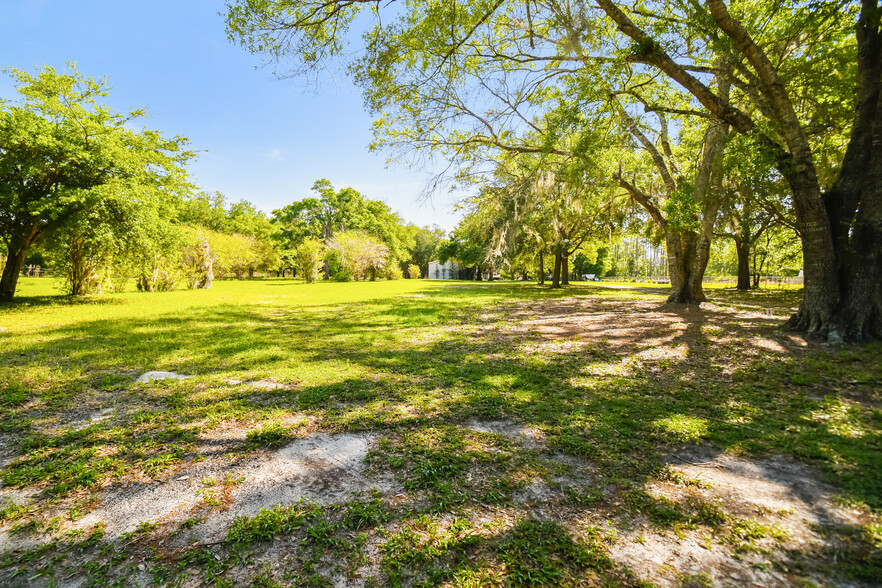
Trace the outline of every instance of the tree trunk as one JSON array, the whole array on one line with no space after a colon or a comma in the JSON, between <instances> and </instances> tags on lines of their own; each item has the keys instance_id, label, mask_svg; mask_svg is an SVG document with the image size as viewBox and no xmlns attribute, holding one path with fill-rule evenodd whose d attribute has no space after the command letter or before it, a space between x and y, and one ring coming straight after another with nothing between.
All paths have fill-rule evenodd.
<instances>
[{"instance_id":1,"label":"tree trunk","mask_svg":"<svg viewBox=\"0 0 882 588\"><path fill-rule=\"evenodd\" d=\"M694 232L675 232L671 231L666 234L666 240L668 255L668 266L671 283L671 292L666 303L681 304L695 304L706 301L701 288L701 281L703 277L703 268L696 272L699 258L697 236Z\"/></svg>"},{"instance_id":2,"label":"tree trunk","mask_svg":"<svg viewBox=\"0 0 882 588\"><path fill-rule=\"evenodd\" d=\"M561 256L559 251L555 251L555 260L553 273L552 278L552 288L560 288L561 286L560 282L561 264Z\"/></svg>"},{"instance_id":3,"label":"tree trunk","mask_svg":"<svg viewBox=\"0 0 882 588\"><path fill-rule=\"evenodd\" d=\"M569 285L569 263L568 254L564 253L561 258L561 285Z\"/></svg>"},{"instance_id":4,"label":"tree trunk","mask_svg":"<svg viewBox=\"0 0 882 588\"><path fill-rule=\"evenodd\" d=\"M544 249L540 249L539 254L539 272L538 285L544 285L545 281L544 258Z\"/></svg>"},{"instance_id":5,"label":"tree trunk","mask_svg":"<svg viewBox=\"0 0 882 588\"><path fill-rule=\"evenodd\" d=\"M17 285L17 282L27 254L27 248L23 248L15 254L12 250L8 251L8 256L3 270L2 277L0 277L0 300L5 301L12 301L14 297Z\"/></svg>"},{"instance_id":6,"label":"tree trunk","mask_svg":"<svg viewBox=\"0 0 882 588\"><path fill-rule=\"evenodd\" d=\"M737 279L736 290L749 290L751 287L750 279L751 275L750 268L750 253L749 244L745 238L739 234L733 238L735 245L738 263Z\"/></svg>"}]
</instances>

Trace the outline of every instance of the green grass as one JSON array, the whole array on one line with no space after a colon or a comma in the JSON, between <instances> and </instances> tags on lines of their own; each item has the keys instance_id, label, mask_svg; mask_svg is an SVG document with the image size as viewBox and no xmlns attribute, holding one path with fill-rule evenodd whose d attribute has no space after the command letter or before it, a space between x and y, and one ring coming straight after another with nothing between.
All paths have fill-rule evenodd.
<instances>
[{"instance_id":1,"label":"green grass","mask_svg":"<svg viewBox=\"0 0 882 588\"><path fill-rule=\"evenodd\" d=\"M40 513L53 504L70 504L71 519L82 516L89 495L106 483L177 475L206 456L206 439L225 426L245 432L223 440L222 451L236 458L276 448L313 432L379 431L382 438L368 457L371 469L397 479L406 494L392 503L377 495L337 505L285 504L232 524L218 552L197 547L173 556L159 551L149 566L156 582L169 582L194 569L203 583L222 586L236 569L254 570L238 583L258 585L321 585L364 564L368 542L378 542L380 585L564 585L590 574L597 582L636 584L628 570L610 562L605 541L595 527L521 518L496 528L478 522L477 512L531 508L515 500L532 484L560 490L563 513L600 513L624 529L644 521L663 532L708 534L717 547L747 552L773 549L784 536L769 522L734 517L701 500L653 496L645 487L656 480L699 491L703 484L661 467L663 454L691 444L743 456L788 455L817 466L840 492L840 500L877 516L882 508L882 383L882 347L875 345L832 351L813 345L789 353L774 349L777 326L799 298L795 290L740 293L730 289L708 290L716 308L761 311L763 318L737 319L723 311L707 311L701 324L692 315L661 308L665 290L652 285L579 284L557 291L528 284L413 281L305 284L290 280L220 281L209 291L113 294L73 300L54 295L50 280L23 278L18 302L0 306L0 443L17 457L1 474L4 485L39 491L32 504L3 503L0 524L25 524L70 548L76 541ZM555 310L589 302L596 313L626 313L636 305L665 320L664 356L652 356L651 334L637 319L623 317L624 334L582 339L578 329L568 332L570 312ZM839 533L850 557L841 568L854 578L871 577L880 561L878 523ZM281 537L296 538L295 563L278 575L252 566L262 545ZM544 449L527 449L507 437L470 430L467 422L495 420L519 423L541 434ZM81 549L96 561L89 573L95 584L126 577L125 565L100 553L106 546L99 537ZM554 452L591 463L591 479L578 486L554 486L574 472ZM50 576L53 569L43 553L9 556L5 570L18 566ZM150 370L177 371L193 378L137 384L136 376ZM539 317L562 330L551 336L530 321ZM327 555L353 548L350 560Z\"/></svg>"}]
</instances>

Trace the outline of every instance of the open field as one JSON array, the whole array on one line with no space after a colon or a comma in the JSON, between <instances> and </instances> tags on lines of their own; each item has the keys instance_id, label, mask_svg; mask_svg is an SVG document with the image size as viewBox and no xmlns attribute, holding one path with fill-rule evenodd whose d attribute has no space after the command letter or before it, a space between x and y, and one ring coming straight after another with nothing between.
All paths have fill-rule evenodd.
<instances>
[{"instance_id":1,"label":"open field","mask_svg":"<svg viewBox=\"0 0 882 588\"><path fill-rule=\"evenodd\" d=\"M882 577L882 345L828 350L777 328L798 302L799 291L707 291L713 302L694 309L664 307L665 288L582 284L556 291L527 284L414 281L308 285L286 279L218 283L209 291L108 295L73 301L54 296L49 281L23 278L20 303L0 307L0 586L504 586L612 586L879 585ZM193 377L136 382L147 371L165 371Z\"/></svg>"}]
</instances>

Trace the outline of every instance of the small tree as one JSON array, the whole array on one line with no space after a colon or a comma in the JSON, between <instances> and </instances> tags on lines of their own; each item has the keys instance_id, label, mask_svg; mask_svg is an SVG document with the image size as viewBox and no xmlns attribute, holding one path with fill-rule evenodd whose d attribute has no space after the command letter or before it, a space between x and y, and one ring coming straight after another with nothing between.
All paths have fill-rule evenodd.
<instances>
[{"instance_id":1,"label":"small tree","mask_svg":"<svg viewBox=\"0 0 882 588\"><path fill-rule=\"evenodd\" d=\"M375 280L377 275L389 257L389 247L364 234L356 232L344 232L339 234L329 243L328 248L336 251L339 255L342 268L356 278Z\"/></svg>"},{"instance_id":2,"label":"small tree","mask_svg":"<svg viewBox=\"0 0 882 588\"><path fill-rule=\"evenodd\" d=\"M84 227L80 225L58 230L55 236L57 256L56 261L56 276L60 280L62 292L72 296L77 296L103 293L103 289L109 277L108 271L112 258L111 249L100 242L100 236Z\"/></svg>"},{"instance_id":3,"label":"small tree","mask_svg":"<svg viewBox=\"0 0 882 588\"><path fill-rule=\"evenodd\" d=\"M299 246L294 249L292 255L294 266L299 275L303 277L307 283L312 283L316 281L323 267L324 261L324 248L321 242L311 237L307 237Z\"/></svg>"},{"instance_id":4,"label":"small tree","mask_svg":"<svg viewBox=\"0 0 882 588\"><path fill-rule=\"evenodd\" d=\"M56 276L59 280L62 293L74 296L101 294L108 278L108 269L112 261L114 253L115 237L110 223L101 222L101 215L85 214L71 219L56 229L49 243L49 250L56 268Z\"/></svg>"},{"instance_id":5,"label":"small tree","mask_svg":"<svg viewBox=\"0 0 882 588\"><path fill-rule=\"evenodd\" d=\"M408 273L408 277L411 279L419 279L420 277L421 271L419 266L415 264L410 264L407 269Z\"/></svg>"},{"instance_id":6,"label":"small tree","mask_svg":"<svg viewBox=\"0 0 882 588\"><path fill-rule=\"evenodd\" d=\"M180 253L180 264L182 272L190 289L210 289L214 278L213 268L215 255L210 246L206 231L186 228L187 240Z\"/></svg>"}]
</instances>

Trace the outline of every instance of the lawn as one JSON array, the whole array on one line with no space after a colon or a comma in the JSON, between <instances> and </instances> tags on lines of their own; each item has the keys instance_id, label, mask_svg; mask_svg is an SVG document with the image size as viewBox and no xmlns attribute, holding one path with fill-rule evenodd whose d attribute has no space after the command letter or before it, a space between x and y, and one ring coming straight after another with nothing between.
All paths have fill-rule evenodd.
<instances>
[{"instance_id":1,"label":"lawn","mask_svg":"<svg viewBox=\"0 0 882 588\"><path fill-rule=\"evenodd\" d=\"M220 281L209 291L116 294L72 300L55 295L51 280L22 279L17 303L0 307L0 585L359 586L530 586L878 585L882 574L882 404L882 345L828 349L778 328L798 302L799 291L710 289L702 309L664 307L665 288L640 284L578 284L557 291L528 284L415 281L306 284L290 280ZM173 372L189 378L136 381L149 371Z\"/></svg>"}]
</instances>

